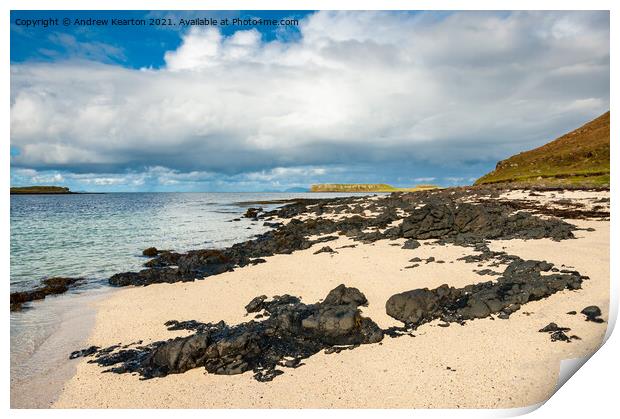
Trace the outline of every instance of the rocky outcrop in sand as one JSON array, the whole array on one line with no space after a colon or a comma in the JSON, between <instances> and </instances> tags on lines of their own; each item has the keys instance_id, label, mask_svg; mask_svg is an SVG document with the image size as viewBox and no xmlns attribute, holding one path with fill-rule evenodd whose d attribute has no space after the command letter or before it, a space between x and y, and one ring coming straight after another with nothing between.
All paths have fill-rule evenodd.
<instances>
[{"instance_id":1,"label":"rocky outcrop in sand","mask_svg":"<svg viewBox=\"0 0 620 419\"><path fill-rule=\"evenodd\" d=\"M508 205L490 200L477 203L458 202L459 197L476 195L465 191L435 191L416 194L393 194L378 201L368 201L365 208L354 205L360 198L339 198L328 200L308 200L287 205L280 209L261 214L262 218L292 218L287 224L277 224L276 228L252 239L221 250L209 249L194 250L186 253L158 251L156 256L145 264L148 268L138 272L125 272L114 275L108 280L112 286L142 285L191 281L222 273L251 264L252 260L278 254L289 254L295 251L307 249L315 244L335 240L341 234L363 243L371 243L383 239L394 240L402 237L409 239L404 248L415 249L417 240L432 239L463 245L471 245L490 239L529 239L550 238L554 240L573 239L574 226L556 218L544 218L525 211L516 211ZM332 214L344 216L338 219L318 217L328 211ZM481 194L493 195L494 190L480 190ZM377 214L369 217L360 215L365 211ZM304 221L299 215L314 215ZM316 239L309 239L313 236L321 236Z\"/></svg>"},{"instance_id":2,"label":"rocky outcrop in sand","mask_svg":"<svg viewBox=\"0 0 620 419\"><path fill-rule=\"evenodd\" d=\"M297 367L302 360L324 349L336 346L351 346L380 342L383 338L383 331L370 319L362 316L358 307L367 304L366 296L357 289L341 285L329 292L322 303L304 304L298 298L286 295L267 300L265 296L256 297L246 307L248 312L264 311L265 320L249 322L230 327L223 322L206 324L193 321L185 322L170 321L166 325L177 330L185 328L197 331L193 335L129 349L114 347L102 349L94 347L74 352L70 357L94 356L93 362L105 367L111 367L108 371L118 373L137 372L144 378L161 377L169 374L182 373L193 368L204 367L209 373L231 375L251 370L258 381L268 381L283 372L277 367Z\"/></svg>"},{"instance_id":3,"label":"rocky outcrop in sand","mask_svg":"<svg viewBox=\"0 0 620 419\"><path fill-rule=\"evenodd\" d=\"M468 320L487 317L493 314L498 314L500 318L507 318L514 312L520 309L523 304L544 298L564 289L573 290L580 289L582 281L586 279L577 272L555 273L547 273L553 268L552 264L542 261L516 259L510 263L500 278L496 280L466 286L462 288L456 288L443 285L435 289L416 289L393 295L386 303L386 311L388 315L404 323L408 327L415 328L422 324L439 318L445 322L461 322Z\"/></svg>"}]
</instances>

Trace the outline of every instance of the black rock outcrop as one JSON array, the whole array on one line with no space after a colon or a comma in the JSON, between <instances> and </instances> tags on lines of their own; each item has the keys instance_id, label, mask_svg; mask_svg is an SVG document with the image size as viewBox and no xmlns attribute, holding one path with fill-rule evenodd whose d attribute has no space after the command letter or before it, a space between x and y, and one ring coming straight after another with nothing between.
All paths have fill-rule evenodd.
<instances>
[{"instance_id":1,"label":"black rock outcrop","mask_svg":"<svg viewBox=\"0 0 620 419\"><path fill-rule=\"evenodd\" d=\"M159 252L157 248L153 247L150 247L143 250L142 255L148 257L153 257L157 256Z\"/></svg>"},{"instance_id":2,"label":"black rock outcrop","mask_svg":"<svg viewBox=\"0 0 620 419\"><path fill-rule=\"evenodd\" d=\"M601 309L597 306L591 306L585 307L582 311L581 309L581 314L584 314L586 317L586 321L592 321L590 322L601 323L605 321L599 317L602 315Z\"/></svg>"},{"instance_id":3,"label":"black rock outcrop","mask_svg":"<svg viewBox=\"0 0 620 419\"><path fill-rule=\"evenodd\" d=\"M249 208L246 210L246 214L245 212L244 217L253 219L257 218L258 214L264 210L261 208Z\"/></svg>"},{"instance_id":4,"label":"black rock outcrop","mask_svg":"<svg viewBox=\"0 0 620 419\"><path fill-rule=\"evenodd\" d=\"M70 288L74 286L79 282L84 280L84 278L51 277L42 281L42 286L29 291L13 292L10 296L10 311L18 311L22 309L22 305L27 302L44 299L48 295L61 294L65 292Z\"/></svg>"},{"instance_id":5,"label":"black rock outcrop","mask_svg":"<svg viewBox=\"0 0 620 419\"><path fill-rule=\"evenodd\" d=\"M565 332L572 330L570 328L558 326L556 323L553 322L539 330L539 332L544 333L548 333L552 342L561 341L565 342L570 343L572 339L581 340L577 335L568 336Z\"/></svg>"},{"instance_id":6,"label":"black rock outcrop","mask_svg":"<svg viewBox=\"0 0 620 419\"><path fill-rule=\"evenodd\" d=\"M417 248L421 246L421 245L417 240L413 239L409 239L403 244L402 249L407 249L412 250Z\"/></svg>"},{"instance_id":7,"label":"black rock outcrop","mask_svg":"<svg viewBox=\"0 0 620 419\"><path fill-rule=\"evenodd\" d=\"M439 318L446 322L460 322L467 320L486 317L492 314L500 314L502 318L506 318L527 302L542 299L564 289L574 290L581 288L583 279L577 272L562 274L547 274L553 265L543 261L538 261L517 259L511 262L497 281L490 281L466 286L462 288L456 288L444 285L432 290L425 288L408 291L391 296L386 303L386 311L388 315L404 323L407 327L414 328L422 324Z\"/></svg>"},{"instance_id":8,"label":"black rock outcrop","mask_svg":"<svg viewBox=\"0 0 620 419\"><path fill-rule=\"evenodd\" d=\"M323 246L323 247L313 253L313 254L328 253L338 253L331 248L332 247L327 246Z\"/></svg>"},{"instance_id":9,"label":"black rock outcrop","mask_svg":"<svg viewBox=\"0 0 620 419\"><path fill-rule=\"evenodd\" d=\"M543 219L526 212L513 213L512 209L504 205L487 203L475 204L463 203L459 204L449 203L429 203L418 209L413 210L409 217L405 218L401 226L403 237L417 239L441 239L445 241L453 241L458 243L478 241L488 239L537 239L547 237L556 240L572 238L572 226L558 219Z\"/></svg>"},{"instance_id":10,"label":"black rock outcrop","mask_svg":"<svg viewBox=\"0 0 620 419\"><path fill-rule=\"evenodd\" d=\"M204 367L209 373L231 375L253 370L255 379L267 382L283 372L277 367L298 367L302 360L324 349L380 342L383 338L383 331L370 319L362 316L358 307L367 303L366 297L357 289L341 285L329 293L322 303L304 304L298 298L286 295L269 300L264 296L255 297L246 307L248 313L264 310L267 317L261 321L251 321L234 326L230 326L222 322L216 324L191 321L182 322L172 321L166 323L171 330L188 329L197 332L192 335L128 349L117 347L99 349L95 347L73 352L71 357L92 356L92 361L104 367L111 367L105 371L119 373L136 372L144 378L161 377L175 373L182 373L192 368Z\"/></svg>"}]
</instances>

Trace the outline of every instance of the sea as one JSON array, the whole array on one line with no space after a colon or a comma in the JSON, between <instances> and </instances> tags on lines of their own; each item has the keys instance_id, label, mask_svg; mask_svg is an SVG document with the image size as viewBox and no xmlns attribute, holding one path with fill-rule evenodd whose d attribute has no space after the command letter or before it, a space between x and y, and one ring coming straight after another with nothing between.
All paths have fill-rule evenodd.
<instances>
[{"instance_id":1,"label":"sea","mask_svg":"<svg viewBox=\"0 0 620 419\"><path fill-rule=\"evenodd\" d=\"M60 296L49 296L44 300L31 303L30 308L10 314L11 407L48 407L58 395L64 381L72 375L76 364L68 361L68 354L83 344L93 323L95 312L92 303L116 290L107 285L107 279L114 273L141 269L146 260L141 251L148 247L179 251L204 248L223 248L269 230L261 222L241 217L250 206L270 210L282 205L281 201L299 198L331 198L341 196L357 196L366 194L310 193L106 193L102 194L39 195L12 195L10 201L10 292L33 289L45 278L57 276L86 278L84 284Z\"/></svg>"}]
</instances>

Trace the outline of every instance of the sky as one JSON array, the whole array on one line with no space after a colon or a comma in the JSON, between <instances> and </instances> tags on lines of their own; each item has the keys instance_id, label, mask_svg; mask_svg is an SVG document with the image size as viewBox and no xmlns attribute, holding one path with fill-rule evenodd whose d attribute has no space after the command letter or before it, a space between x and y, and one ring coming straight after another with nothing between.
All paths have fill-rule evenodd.
<instances>
[{"instance_id":1,"label":"sky","mask_svg":"<svg viewBox=\"0 0 620 419\"><path fill-rule=\"evenodd\" d=\"M468 184L495 167L498 160L541 145L609 110L609 12L571 11L506 12L256 11L245 12L135 11L11 11L11 185L63 185L77 191L288 191L306 189L313 183L386 183L401 187L430 183L444 186ZM297 20L297 24L272 26L260 24L182 26L180 20L197 18ZM74 24L75 19L170 19L172 26L87 26ZM58 17L60 25L25 27L24 21Z\"/></svg>"}]
</instances>

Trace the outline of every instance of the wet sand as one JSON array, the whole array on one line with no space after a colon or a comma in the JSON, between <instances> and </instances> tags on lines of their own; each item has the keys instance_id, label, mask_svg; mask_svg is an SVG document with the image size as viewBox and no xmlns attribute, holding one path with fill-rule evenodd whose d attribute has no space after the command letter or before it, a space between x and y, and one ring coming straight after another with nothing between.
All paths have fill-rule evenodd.
<instances>
[{"instance_id":1,"label":"wet sand","mask_svg":"<svg viewBox=\"0 0 620 419\"><path fill-rule=\"evenodd\" d=\"M67 382L54 407L63 408L228 408L507 408L528 406L546 400L555 390L561 360L589 356L601 344L607 325L583 321L585 316L565 314L592 305L600 306L606 321L609 302L609 221L566 220L582 227L593 227L596 231L575 231L577 239L555 242L547 239L492 241L489 247L528 259L547 260L560 268L564 265L590 277L579 291L562 291L543 300L527 303L507 320L487 318L469 321L463 326L438 327L438 321L420 326L413 337L384 338L382 342L335 354L319 353L303 361L304 366L294 369L284 368L284 374L267 383L255 382L250 372L232 376L213 375L200 368L183 373L144 381L137 376L102 373L102 368L83 359L75 360L76 374ZM327 244L339 253L312 254L326 244L318 244L307 250L265 258L267 263L246 267L191 283L160 284L121 290L95 304L97 311L94 327L86 345L105 346L142 340L146 342L188 335L183 331L167 331L163 323L168 320L226 321L231 324L248 321L244 307L255 295L293 294L312 304L322 298L340 283L359 288L370 301L363 311L383 328L402 325L385 314L385 301L395 293L422 287L436 287L444 283L457 287L493 279L473 272L484 267L456 260L474 250L451 245L439 246L427 241L417 250L405 250L391 244L405 242L382 240L365 245L342 237ZM568 328L582 339L569 342L552 342L548 334L537 332L551 321ZM431 256L446 263L421 263L417 268L405 269L412 257L426 258ZM356 243L356 248L337 248Z\"/></svg>"},{"instance_id":2,"label":"wet sand","mask_svg":"<svg viewBox=\"0 0 620 419\"><path fill-rule=\"evenodd\" d=\"M11 331L11 379L10 404L11 408L50 408L59 395L65 382L76 373L76 363L69 361L67 356L75 347L84 345L94 325L96 312L94 303L116 291L109 288L100 288L95 290L91 289L83 293L48 297L44 302L36 302L33 307L22 312L12 313L16 318L11 320L11 324L17 329ZM24 335L23 329L29 331L30 335ZM22 327L26 323L30 327ZM53 323L52 328L48 323Z\"/></svg>"}]
</instances>

